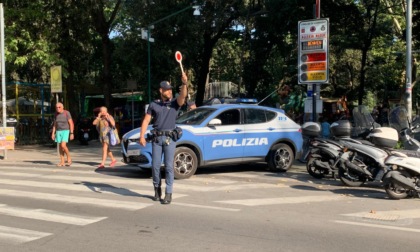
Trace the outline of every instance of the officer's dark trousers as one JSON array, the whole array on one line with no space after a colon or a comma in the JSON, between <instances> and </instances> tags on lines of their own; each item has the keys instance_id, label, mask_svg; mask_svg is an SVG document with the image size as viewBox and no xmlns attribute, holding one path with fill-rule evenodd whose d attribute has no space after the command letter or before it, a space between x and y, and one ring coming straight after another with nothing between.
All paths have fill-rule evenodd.
<instances>
[{"instance_id":1,"label":"officer's dark trousers","mask_svg":"<svg viewBox=\"0 0 420 252\"><path fill-rule=\"evenodd\" d=\"M165 175L165 180L166 186L165 193L172 193L173 188L174 176L174 169L173 167L175 151L176 143L170 139L170 144L166 146L165 142L167 137L165 136L157 136L157 142L152 142L152 169L153 183L154 187L161 187L161 174L160 170L162 158L162 154L164 155Z\"/></svg>"}]
</instances>

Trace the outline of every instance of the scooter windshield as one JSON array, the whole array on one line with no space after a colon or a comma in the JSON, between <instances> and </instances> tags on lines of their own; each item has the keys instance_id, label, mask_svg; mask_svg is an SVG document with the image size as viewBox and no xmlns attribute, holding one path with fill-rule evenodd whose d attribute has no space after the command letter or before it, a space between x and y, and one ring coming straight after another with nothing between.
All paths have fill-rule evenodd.
<instances>
[{"instance_id":1,"label":"scooter windshield","mask_svg":"<svg viewBox=\"0 0 420 252\"><path fill-rule=\"evenodd\" d=\"M354 125L356 127L367 129L369 129L375 126L375 121L370 112L367 106L363 105L358 105L360 106L355 107L352 112L353 115Z\"/></svg>"},{"instance_id":2,"label":"scooter windshield","mask_svg":"<svg viewBox=\"0 0 420 252\"><path fill-rule=\"evenodd\" d=\"M394 128L398 131L409 128L408 114L406 108L403 106L398 106L396 107L390 111L389 116L389 122L390 126Z\"/></svg>"}]
</instances>

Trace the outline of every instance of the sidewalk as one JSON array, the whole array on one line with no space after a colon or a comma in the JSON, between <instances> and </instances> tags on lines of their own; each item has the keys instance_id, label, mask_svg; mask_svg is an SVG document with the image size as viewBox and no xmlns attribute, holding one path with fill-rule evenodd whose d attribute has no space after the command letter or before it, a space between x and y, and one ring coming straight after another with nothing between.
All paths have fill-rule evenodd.
<instances>
[{"instance_id":1,"label":"sidewalk","mask_svg":"<svg viewBox=\"0 0 420 252\"><path fill-rule=\"evenodd\" d=\"M17 145L14 150L7 150L7 154L5 159L3 151L0 152L0 165L5 164L17 164L21 163L23 165L33 164L56 165L59 161L59 154L56 146L38 145ZM73 162L72 166L92 166L96 167L100 163L102 155L101 143L97 140L89 141L89 145L82 145L76 140L69 142L68 145ZM114 156L117 160L117 166L125 166L125 164L121 162L122 157L120 145L111 147L111 150Z\"/></svg>"}]
</instances>

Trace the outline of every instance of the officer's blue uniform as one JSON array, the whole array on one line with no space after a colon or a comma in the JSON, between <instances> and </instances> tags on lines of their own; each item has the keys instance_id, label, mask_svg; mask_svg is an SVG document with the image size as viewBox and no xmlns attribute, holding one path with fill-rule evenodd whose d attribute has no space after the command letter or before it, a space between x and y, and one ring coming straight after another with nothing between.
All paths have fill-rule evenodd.
<instances>
[{"instance_id":1,"label":"officer's blue uniform","mask_svg":"<svg viewBox=\"0 0 420 252\"><path fill-rule=\"evenodd\" d=\"M172 193L174 178L174 167L173 167L176 144L171 138L168 146L167 142L169 137L164 134L173 130L174 130L176 126L175 121L180 107L175 97L172 100L165 102L158 100L151 103L147 110L147 114L151 115L154 119L153 128L162 133L162 135L156 137L156 141L152 142L152 169L153 183L155 188L161 188L161 176L160 169L162 157L162 152L164 155L164 161L166 178L165 176L166 187L165 192L167 195Z\"/></svg>"}]
</instances>

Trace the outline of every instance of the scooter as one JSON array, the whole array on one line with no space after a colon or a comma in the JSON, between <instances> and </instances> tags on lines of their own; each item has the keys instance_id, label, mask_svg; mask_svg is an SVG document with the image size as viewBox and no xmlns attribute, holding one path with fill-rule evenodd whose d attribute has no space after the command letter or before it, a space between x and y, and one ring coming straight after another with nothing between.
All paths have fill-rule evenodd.
<instances>
[{"instance_id":1,"label":"scooter","mask_svg":"<svg viewBox=\"0 0 420 252\"><path fill-rule=\"evenodd\" d=\"M402 155L400 156L393 156L389 157L386 161L386 165L390 166L391 170L386 173L383 179L384 187L386 192L390 198L395 199L403 199L409 196L413 197L416 196L420 197L420 158L409 157Z\"/></svg>"},{"instance_id":2,"label":"scooter","mask_svg":"<svg viewBox=\"0 0 420 252\"><path fill-rule=\"evenodd\" d=\"M412 150L420 152L420 142L414 138L414 134L420 131L420 122L412 122L408 117L408 113L405 107L401 106L396 106L389 114L389 122L390 126L396 129L399 133L399 140L404 144L404 149L408 150Z\"/></svg>"},{"instance_id":3,"label":"scooter","mask_svg":"<svg viewBox=\"0 0 420 252\"><path fill-rule=\"evenodd\" d=\"M395 129L382 127L382 128L373 129L371 133L368 136L371 142L356 140L346 137L340 138L341 143L346 147L348 154L347 153L348 158L341 157L341 164L339 167L339 177L343 184L352 187L360 186L367 181L380 181L388 168L385 164L385 160L392 154L387 148L395 146L398 140L398 134ZM332 124L331 127L331 132L336 135L335 131L344 135L344 131L349 132L349 123L340 121Z\"/></svg>"},{"instance_id":4,"label":"scooter","mask_svg":"<svg viewBox=\"0 0 420 252\"><path fill-rule=\"evenodd\" d=\"M82 118L79 123L78 126L78 138L81 145L88 145L89 139L90 141L90 136L91 124L89 119L87 118Z\"/></svg>"},{"instance_id":5,"label":"scooter","mask_svg":"<svg viewBox=\"0 0 420 252\"><path fill-rule=\"evenodd\" d=\"M354 139L348 137L351 127L349 123L344 121L335 122L331 126L331 132L340 139L341 143L351 150L347 159L342 158L342 163L339 174L340 179L346 186L360 186L367 181L381 181L385 173L389 171L389 166L386 162L389 158L397 156L417 156L419 152L404 150L397 151L393 148L398 144L398 133L394 128L388 127L379 127L380 125L375 123L369 111L363 106L353 109L354 126L353 130L353 135L357 134L365 136L367 133L366 140Z\"/></svg>"},{"instance_id":6,"label":"scooter","mask_svg":"<svg viewBox=\"0 0 420 252\"><path fill-rule=\"evenodd\" d=\"M321 179L330 174L333 178L337 178L338 173L338 169L337 164L339 160L339 156L343 147L338 141L322 138L319 136L321 131L321 126L317 123L312 122L308 122L302 125L302 134L306 140L303 147L303 159L306 163L306 167L309 174L314 178Z\"/></svg>"},{"instance_id":7,"label":"scooter","mask_svg":"<svg viewBox=\"0 0 420 252\"><path fill-rule=\"evenodd\" d=\"M406 155L406 152L402 152L399 156L395 155L388 158L385 163L391 168L384 176L383 181L385 190L389 197L393 199L403 199L409 197L420 196L420 160L419 156L415 157ZM414 150L414 153L420 153L420 143L413 137L413 133L417 132L420 124L411 122L407 116L407 111L402 105L391 110L389 118L390 125L399 131L400 140L403 142L405 148L412 150ZM413 151L409 151L411 155Z\"/></svg>"}]
</instances>

